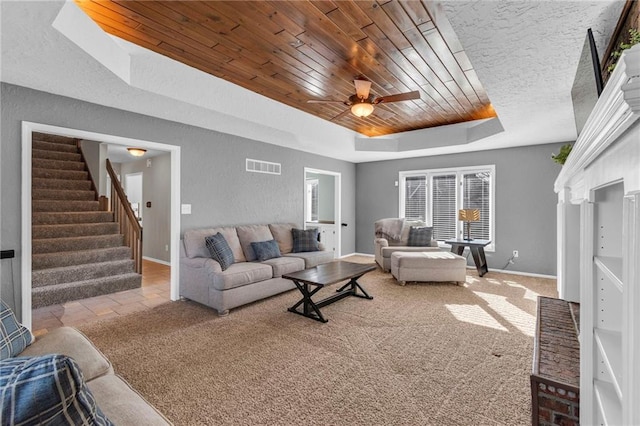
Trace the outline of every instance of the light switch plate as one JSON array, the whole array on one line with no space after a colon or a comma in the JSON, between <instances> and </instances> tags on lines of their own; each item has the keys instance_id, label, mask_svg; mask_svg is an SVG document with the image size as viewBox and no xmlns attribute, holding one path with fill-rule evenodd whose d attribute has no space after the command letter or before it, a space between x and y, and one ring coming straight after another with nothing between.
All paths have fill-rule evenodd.
<instances>
[{"instance_id":1,"label":"light switch plate","mask_svg":"<svg viewBox=\"0 0 640 426\"><path fill-rule=\"evenodd\" d=\"M181 207L181 213L184 214L191 214L191 204L182 204Z\"/></svg>"}]
</instances>

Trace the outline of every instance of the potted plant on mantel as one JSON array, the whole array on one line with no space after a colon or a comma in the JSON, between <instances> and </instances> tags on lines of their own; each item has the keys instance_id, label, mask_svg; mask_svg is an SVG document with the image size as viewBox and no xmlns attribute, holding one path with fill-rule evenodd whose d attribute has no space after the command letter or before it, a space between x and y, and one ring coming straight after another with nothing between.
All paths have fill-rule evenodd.
<instances>
[{"instance_id":1,"label":"potted plant on mantel","mask_svg":"<svg viewBox=\"0 0 640 426\"><path fill-rule=\"evenodd\" d=\"M618 49L611 53L612 63L608 66L607 71L611 73L614 70L619 58L621 57L623 51L628 49L639 43L640 43L640 31L634 28L629 28L629 43L621 42Z\"/></svg>"},{"instance_id":2,"label":"potted plant on mantel","mask_svg":"<svg viewBox=\"0 0 640 426\"><path fill-rule=\"evenodd\" d=\"M573 145L569 143L567 143L560 148L560 152L557 155L553 154L551 156L554 161L559 164L564 165L569 154L570 154Z\"/></svg>"}]
</instances>

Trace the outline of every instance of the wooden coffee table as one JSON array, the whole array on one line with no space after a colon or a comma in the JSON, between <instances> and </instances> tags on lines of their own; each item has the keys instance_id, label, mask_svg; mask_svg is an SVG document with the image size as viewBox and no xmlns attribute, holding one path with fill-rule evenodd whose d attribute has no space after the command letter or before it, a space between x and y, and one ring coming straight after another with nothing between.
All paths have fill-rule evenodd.
<instances>
[{"instance_id":1,"label":"wooden coffee table","mask_svg":"<svg viewBox=\"0 0 640 426\"><path fill-rule=\"evenodd\" d=\"M358 297L368 299L374 299L360 285L357 280L366 273L376 269L375 264L360 264L343 261L336 261L301 271L281 276L293 281L303 297L294 305L287 310L324 323L328 321L321 313L320 308L349 296ZM336 294L316 302L311 297L324 287L346 280L350 280L336 291ZM302 305L302 311L297 309ZM316 287L310 290L310 286Z\"/></svg>"}]
</instances>

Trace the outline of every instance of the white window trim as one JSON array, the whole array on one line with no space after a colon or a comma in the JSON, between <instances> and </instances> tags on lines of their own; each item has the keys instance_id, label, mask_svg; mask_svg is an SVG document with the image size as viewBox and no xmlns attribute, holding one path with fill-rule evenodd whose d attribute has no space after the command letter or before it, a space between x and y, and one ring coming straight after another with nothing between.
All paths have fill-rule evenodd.
<instances>
[{"instance_id":1,"label":"white window trim","mask_svg":"<svg viewBox=\"0 0 640 426\"><path fill-rule=\"evenodd\" d=\"M471 166L448 168L399 171L399 211L399 217L405 217L405 178L415 176L426 176L428 184L426 210L427 224L431 227L432 213L432 192L431 192L433 176L445 174L456 174L458 183L460 183L463 175L472 172L477 172L490 170L491 174L490 195L490 208L491 212L490 233L491 244L485 247L485 251L490 252L495 252L496 241L495 230L495 165L482 165L478 166ZM462 185L458 184L456 198L458 203L462 203ZM445 248L449 248L449 245L439 242L439 246ZM458 223L457 230L461 225ZM458 208L463 208L459 204Z\"/></svg>"}]
</instances>

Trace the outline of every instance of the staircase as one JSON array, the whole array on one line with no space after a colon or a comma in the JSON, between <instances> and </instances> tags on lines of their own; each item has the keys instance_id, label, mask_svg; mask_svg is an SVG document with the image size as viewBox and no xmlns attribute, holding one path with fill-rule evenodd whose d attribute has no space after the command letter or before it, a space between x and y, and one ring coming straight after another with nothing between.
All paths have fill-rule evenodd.
<instances>
[{"instance_id":1,"label":"staircase","mask_svg":"<svg viewBox=\"0 0 640 426\"><path fill-rule=\"evenodd\" d=\"M125 246L112 212L101 211L94 186L75 139L39 133L33 133L32 153L32 307L36 308L140 287L142 276L135 272L131 249Z\"/></svg>"}]
</instances>

